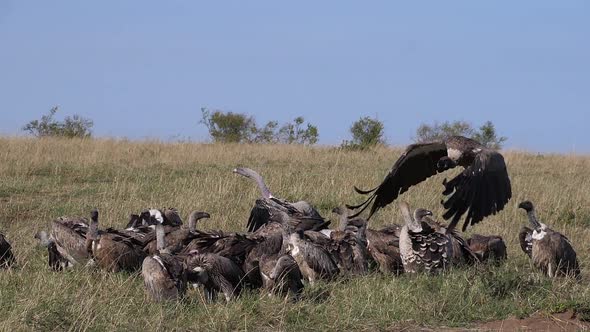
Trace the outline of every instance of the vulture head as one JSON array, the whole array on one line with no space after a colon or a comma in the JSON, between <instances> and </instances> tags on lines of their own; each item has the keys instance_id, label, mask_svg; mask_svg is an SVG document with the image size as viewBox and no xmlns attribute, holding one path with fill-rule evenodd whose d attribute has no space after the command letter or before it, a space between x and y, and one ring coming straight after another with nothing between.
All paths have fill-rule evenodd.
<instances>
[{"instance_id":1,"label":"vulture head","mask_svg":"<svg viewBox=\"0 0 590 332\"><path fill-rule=\"evenodd\" d=\"M547 227L546 225L538 221L535 214L535 210L533 205L532 202L527 200L520 203L519 203L518 207L525 210L527 213L529 217L529 221L535 230L536 231L542 231L546 229Z\"/></svg>"},{"instance_id":2,"label":"vulture head","mask_svg":"<svg viewBox=\"0 0 590 332\"><path fill-rule=\"evenodd\" d=\"M294 268L297 264L293 258L291 256L287 255L283 255L277 260L276 264L271 273L269 277L273 280L275 280L279 277L286 272L287 272Z\"/></svg>"},{"instance_id":3,"label":"vulture head","mask_svg":"<svg viewBox=\"0 0 590 332\"><path fill-rule=\"evenodd\" d=\"M40 245L47 248L52 241L50 240L48 235L47 232L42 230L42 231L37 232L34 237L34 238L39 240L40 241Z\"/></svg>"},{"instance_id":4,"label":"vulture head","mask_svg":"<svg viewBox=\"0 0 590 332\"><path fill-rule=\"evenodd\" d=\"M185 260L185 265L188 269L187 273L187 277L190 282L195 283L202 284L206 284L209 280L209 271L212 267L210 263L205 255L197 254L188 257L186 261Z\"/></svg>"},{"instance_id":5,"label":"vulture head","mask_svg":"<svg viewBox=\"0 0 590 332\"><path fill-rule=\"evenodd\" d=\"M137 227L141 225L142 224L140 216L136 214L130 214L128 223L125 228L128 229L132 229Z\"/></svg>"},{"instance_id":6,"label":"vulture head","mask_svg":"<svg viewBox=\"0 0 590 332\"><path fill-rule=\"evenodd\" d=\"M534 206L533 206L532 202L527 200L528 201L524 201L519 204L518 207L525 210L526 212L530 212L534 210Z\"/></svg>"},{"instance_id":7,"label":"vulture head","mask_svg":"<svg viewBox=\"0 0 590 332\"><path fill-rule=\"evenodd\" d=\"M422 221L423 218L427 216L432 216L433 214L431 211L423 208L417 208L416 210L415 208L414 214L413 216L415 221L419 222Z\"/></svg>"}]
</instances>

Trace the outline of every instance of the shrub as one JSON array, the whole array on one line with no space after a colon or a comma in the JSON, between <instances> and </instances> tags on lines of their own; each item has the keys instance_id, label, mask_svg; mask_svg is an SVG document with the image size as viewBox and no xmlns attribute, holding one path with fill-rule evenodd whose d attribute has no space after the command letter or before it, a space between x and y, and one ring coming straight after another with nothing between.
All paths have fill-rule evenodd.
<instances>
[{"instance_id":1,"label":"shrub","mask_svg":"<svg viewBox=\"0 0 590 332\"><path fill-rule=\"evenodd\" d=\"M384 144L385 142L383 138L384 130L384 126L382 122L376 119L371 118L367 116L361 118L355 122L353 124L350 128L350 132L352 136L352 141L344 141L341 146L344 148L353 149L365 149L380 144Z\"/></svg>"},{"instance_id":2,"label":"shrub","mask_svg":"<svg viewBox=\"0 0 590 332\"><path fill-rule=\"evenodd\" d=\"M78 115L66 116L63 122L60 122L54 119L54 115L58 112L58 107L56 106L51 108L48 114L42 116L40 120L35 120L31 121L24 126L23 126L22 130L27 131L37 137L46 137L50 136L55 137L60 137L75 138L73 137L84 138L91 137L91 129L93 126L93 121Z\"/></svg>"},{"instance_id":3,"label":"shrub","mask_svg":"<svg viewBox=\"0 0 590 332\"><path fill-rule=\"evenodd\" d=\"M451 136L463 136L475 139L489 148L500 149L507 138L502 136L498 138L495 127L491 121L486 121L478 130L474 129L470 123L463 121L458 121L450 122L446 121L442 123L435 123L434 125L422 124L417 128L415 137L413 138L415 142L422 143L436 141L445 139Z\"/></svg>"}]
</instances>

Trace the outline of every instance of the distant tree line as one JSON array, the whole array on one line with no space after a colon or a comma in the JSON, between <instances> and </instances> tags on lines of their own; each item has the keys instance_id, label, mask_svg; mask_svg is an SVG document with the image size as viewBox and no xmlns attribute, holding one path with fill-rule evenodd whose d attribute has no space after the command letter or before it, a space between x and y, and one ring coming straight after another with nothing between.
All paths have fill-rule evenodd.
<instances>
[{"instance_id":1,"label":"distant tree line","mask_svg":"<svg viewBox=\"0 0 590 332\"><path fill-rule=\"evenodd\" d=\"M213 142L228 143L262 143L301 144L312 145L318 142L319 134L318 127L306 121L301 115L292 120L279 126L279 121L270 121L262 126L258 125L253 117L246 114L201 108L201 118L200 123L206 126ZM464 121L447 121L442 123L427 124L423 123L417 129L413 140L417 143L424 143L444 139L450 136L459 135L472 138L491 148L500 149L507 138L498 135L494 125L491 121L487 121L477 129L469 123ZM32 120L21 129L37 137L72 137L84 138L91 137L92 133L93 121L78 115L66 116L62 122L53 118L59 109L56 105L38 120ZM341 148L353 150L363 150L386 144L384 137L384 124L379 119L365 116L354 122L349 129L351 139L341 142Z\"/></svg>"},{"instance_id":2,"label":"distant tree line","mask_svg":"<svg viewBox=\"0 0 590 332\"><path fill-rule=\"evenodd\" d=\"M242 113L226 112L218 110L212 111L206 108L201 108L202 118L200 122L206 126L213 141L225 143L272 143L295 144L307 144L311 145L317 143L319 136L319 132L317 127L309 123L305 123L305 119L301 116L297 117L291 122L285 123L279 127L278 121L270 121L260 128L253 117Z\"/></svg>"},{"instance_id":3,"label":"distant tree line","mask_svg":"<svg viewBox=\"0 0 590 332\"><path fill-rule=\"evenodd\" d=\"M428 142L445 139L450 136L455 136L459 135L471 138L490 148L496 149L500 149L507 138L502 136L498 136L494 125L491 121L487 121L476 130L471 124L464 121L447 122L449 121L441 123L434 123L433 125L423 124L418 127L414 139L415 142L420 143Z\"/></svg>"}]
</instances>

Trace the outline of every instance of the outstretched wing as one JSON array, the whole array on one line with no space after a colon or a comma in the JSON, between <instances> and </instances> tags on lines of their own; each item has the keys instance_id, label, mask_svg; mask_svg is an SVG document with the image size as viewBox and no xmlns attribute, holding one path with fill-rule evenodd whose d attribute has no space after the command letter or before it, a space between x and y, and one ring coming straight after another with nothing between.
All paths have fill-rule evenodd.
<instances>
[{"instance_id":1,"label":"outstretched wing","mask_svg":"<svg viewBox=\"0 0 590 332\"><path fill-rule=\"evenodd\" d=\"M511 186L503 156L494 150L484 149L476 155L472 163L464 171L448 182L445 180L443 183L445 187L443 194L449 196L446 201L441 202L446 210L447 210L443 216L445 220L452 219L449 226L452 231L463 215L468 211L462 230L465 231L468 225L473 225L481 221L485 217L495 214L502 210L511 197Z\"/></svg>"},{"instance_id":2,"label":"outstretched wing","mask_svg":"<svg viewBox=\"0 0 590 332\"><path fill-rule=\"evenodd\" d=\"M436 143L414 144L409 146L396 162L381 184L377 187L371 190L361 190L355 187L358 194L370 195L365 201L358 205L353 206L347 205L349 209L357 209L361 209L349 218L353 218L359 215L373 202L368 219L379 209L393 202L398 196L406 191L412 186L421 182L437 173L437 163L442 157L447 156L447 149L445 144L441 142Z\"/></svg>"}]
</instances>

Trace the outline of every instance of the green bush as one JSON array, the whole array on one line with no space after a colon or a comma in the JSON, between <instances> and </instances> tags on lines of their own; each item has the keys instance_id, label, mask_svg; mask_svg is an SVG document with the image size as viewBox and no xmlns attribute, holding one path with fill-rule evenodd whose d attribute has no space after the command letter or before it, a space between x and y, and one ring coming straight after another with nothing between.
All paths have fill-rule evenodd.
<instances>
[{"instance_id":1,"label":"green bush","mask_svg":"<svg viewBox=\"0 0 590 332\"><path fill-rule=\"evenodd\" d=\"M367 116L361 118L355 122L353 124L350 128L350 132L352 136L352 141L343 141L341 147L349 149L358 149L363 150L380 144L384 144L385 142L383 138L384 130L384 126L382 122L377 119L374 119Z\"/></svg>"},{"instance_id":2,"label":"green bush","mask_svg":"<svg viewBox=\"0 0 590 332\"><path fill-rule=\"evenodd\" d=\"M78 115L66 116L63 122L58 121L53 118L59 108L56 106L51 108L48 114L42 116L41 120L33 120L26 124L21 130L26 131L37 137L49 137L86 138L91 137L91 129L93 125L93 121Z\"/></svg>"}]
</instances>

